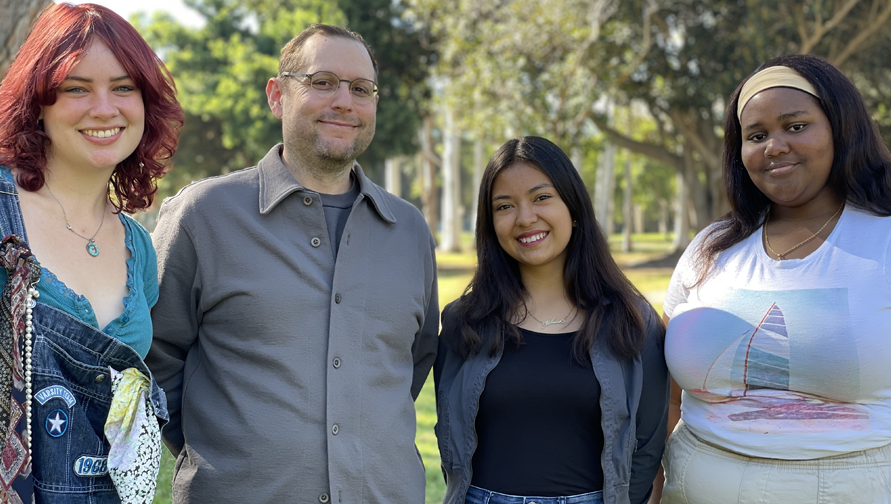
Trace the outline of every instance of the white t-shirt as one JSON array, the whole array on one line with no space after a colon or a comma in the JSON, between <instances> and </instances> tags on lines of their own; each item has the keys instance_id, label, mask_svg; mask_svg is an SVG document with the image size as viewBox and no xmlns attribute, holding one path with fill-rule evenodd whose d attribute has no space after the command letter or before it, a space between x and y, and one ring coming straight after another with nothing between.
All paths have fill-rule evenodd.
<instances>
[{"instance_id":1,"label":"white t-shirt","mask_svg":"<svg viewBox=\"0 0 891 504\"><path fill-rule=\"evenodd\" d=\"M826 242L804 259L772 260L763 249L760 230L721 254L705 282L689 290L696 280L695 257L703 232L686 251L673 274L664 305L665 314L670 317L665 346L666 361L672 376L683 390L681 418L698 437L733 451L757 457L784 459L815 459L891 444L891 217L877 217L847 206Z\"/></svg>"}]
</instances>

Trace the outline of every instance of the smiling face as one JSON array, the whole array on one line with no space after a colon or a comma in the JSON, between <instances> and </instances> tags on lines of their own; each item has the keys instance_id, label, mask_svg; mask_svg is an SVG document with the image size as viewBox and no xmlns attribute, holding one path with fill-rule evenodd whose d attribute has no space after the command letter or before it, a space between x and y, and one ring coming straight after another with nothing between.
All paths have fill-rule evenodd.
<instances>
[{"instance_id":1,"label":"smiling face","mask_svg":"<svg viewBox=\"0 0 891 504\"><path fill-rule=\"evenodd\" d=\"M550 178L534 165L524 162L519 162L503 170L493 181L492 192L493 226L500 245L506 253L518 262L521 273L529 268L552 267L562 272L566 260L567 248L573 229L570 211L557 192Z\"/></svg>"},{"instance_id":2,"label":"smiling face","mask_svg":"<svg viewBox=\"0 0 891 504\"><path fill-rule=\"evenodd\" d=\"M828 182L834 155L832 132L828 119L814 97L804 92L789 88L770 88L754 96L745 107L740 117L742 136L741 156L746 169L755 186L775 204L786 207L799 207L817 200L834 201L834 193Z\"/></svg>"},{"instance_id":3,"label":"smiling face","mask_svg":"<svg viewBox=\"0 0 891 504\"><path fill-rule=\"evenodd\" d=\"M311 89L308 79L289 77L271 79L267 87L270 108L275 116L283 120L283 134L286 156L289 152L315 164L321 165L350 163L369 146L374 134L377 97L370 104L356 103L349 91L349 85L343 82L333 96L320 96ZM365 47L356 40L317 34L307 39L302 49L302 66L288 71L310 74L321 71L327 71L336 74L340 79L351 80L359 78L374 80L375 76L373 64Z\"/></svg>"},{"instance_id":4,"label":"smiling face","mask_svg":"<svg viewBox=\"0 0 891 504\"><path fill-rule=\"evenodd\" d=\"M51 142L47 149L47 165L50 171L64 167L92 167L112 171L115 166L133 153L143 136L145 111L141 92L103 41L97 38L89 46L84 56L57 90L55 103L41 108L40 117L43 121L45 131Z\"/></svg>"}]
</instances>

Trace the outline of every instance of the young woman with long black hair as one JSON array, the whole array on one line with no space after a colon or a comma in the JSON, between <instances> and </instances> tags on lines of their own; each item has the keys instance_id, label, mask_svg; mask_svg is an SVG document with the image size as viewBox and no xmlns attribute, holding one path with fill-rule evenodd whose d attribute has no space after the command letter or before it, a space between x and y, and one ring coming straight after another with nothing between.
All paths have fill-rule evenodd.
<instances>
[{"instance_id":1,"label":"young woman with long black hair","mask_svg":"<svg viewBox=\"0 0 891 504\"><path fill-rule=\"evenodd\" d=\"M663 352L663 326L653 310L621 272L610 255L607 241L597 224L590 199L579 174L565 154L549 140L531 136L508 141L494 154L484 173L479 196L477 235L478 268L464 295L444 309L439 354L434 368L438 418L436 430L447 487L445 503L492 504L535 502L542 504L642 503L648 498L664 445L668 384Z\"/></svg>"}]
</instances>

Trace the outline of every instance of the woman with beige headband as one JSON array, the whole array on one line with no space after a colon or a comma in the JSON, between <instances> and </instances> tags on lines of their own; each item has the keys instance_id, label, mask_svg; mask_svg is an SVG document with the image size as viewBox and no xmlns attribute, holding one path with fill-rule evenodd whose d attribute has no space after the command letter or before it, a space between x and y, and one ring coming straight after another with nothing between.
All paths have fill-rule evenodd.
<instances>
[{"instance_id":1,"label":"woman with beige headband","mask_svg":"<svg viewBox=\"0 0 891 504\"><path fill-rule=\"evenodd\" d=\"M725 127L724 178L732 211L702 232L679 261L663 307L668 328L665 352L673 382L671 434L663 461L666 479L661 503L717 504L728 503L891 503L891 255L891 157L858 90L837 68L814 56L791 55L770 60L731 95Z\"/></svg>"}]
</instances>

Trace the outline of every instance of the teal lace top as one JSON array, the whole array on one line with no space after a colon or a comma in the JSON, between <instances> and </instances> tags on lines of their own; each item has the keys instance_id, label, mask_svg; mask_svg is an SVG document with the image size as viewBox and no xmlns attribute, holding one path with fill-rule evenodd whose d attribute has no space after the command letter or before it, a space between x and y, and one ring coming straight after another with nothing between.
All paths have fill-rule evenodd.
<instances>
[{"instance_id":1,"label":"teal lace top","mask_svg":"<svg viewBox=\"0 0 891 504\"><path fill-rule=\"evenodd\" d=\"M127 261L127 281L128 295L123 298L124 310L119 316L107 324L101 331L132 347L144 359L150 349L152 338L152 327L150 312L158 297L157 260L148 231L133 219L121 212L118 217L125 227L125 244L130 252L130 257ZM99 329L97 318L89 301L83 296L70 289L51 272L44 267L37 288L40 293L40 302L66 312L87 324ZM13 176L7 167L0 165L0 177L13 182ZM4 285L7 278L5 269L0 268L0 280Z\"/></svg>"}]
</instances>

